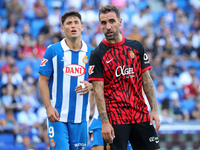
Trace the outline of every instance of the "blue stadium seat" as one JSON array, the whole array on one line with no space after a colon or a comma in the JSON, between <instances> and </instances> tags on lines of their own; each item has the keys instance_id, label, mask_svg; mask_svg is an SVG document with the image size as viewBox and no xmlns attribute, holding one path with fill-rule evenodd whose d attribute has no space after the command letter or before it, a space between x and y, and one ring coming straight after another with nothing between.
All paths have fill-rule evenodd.
<instances>
[{"instance_id":1,"label":"blue stadium seat","mask_svg":"<svg viewBox=\"0 0 200 150\"><path fill-rule=\"evenodd\" d=\"M2 18L6 18L7 10L6 9L2 9L1 7L0 14L1 19Z\"/></svg>"},{"instance_id":2,"label":"blue stadium seat","mask_svg":"<svg viewBox=\"0 0 200 150\"><path fill-rule=\"evenodd\" d=\"M18 60L16 63L20 73L22 76L25 74L25 68L27 65L31 65L31 64L30 60L25 60L27 59L23 60Z\"/></svg>"},{"instance_id":3,"label":"blue stadium seat","mask_svg":"<svg viewBox=\"0 0 200 150\"><path fill-rule=\"evenodd\" d=\"M8 20L7 19L3 19L2 17L1 24L1 28L3 29L7 26Z\"/></svg>"},{"instance_id":4,"label":"blue stadium seat","mask_svg":"<svg viewBox=\"0 0 200 150\"><path fill-rule=\"evenodd\" d=\"M35 150L45 150L47 145L45 144L47 143L39 143L35 146Z\"/></svg>"},{"instance_id":5,"label":"blue stadium seat","mask_svg":"<svg viewBox=\"0 0 200 150\"><path fill-rule=\"evenodd\" d=\"M31 61L31 65L33 70L33 76L37 78L39 77L39 73L38 73L42 59L34 59Z\"/></svg>"},{"instance_id":6,"label":"blue stadium seat","mask_svg":"<svg viewBox=\"0 0 200 150\"><path fill-rule=\"evenodd\" d=\"M14 134L10 133L1 133L0 136L0 145L14 145L15 143L15 139Z\"/></svg>"},{"instance_id":7,"label":"blue stadium seat","mask_svg":"<svg viewBox=\"0 0 200 150\"><path fill-rule=\"evenodd\" d=\"M0 145L0 150L27 150L26 147L25 147L21 145Z\"/></svg>"},{"instance_id":8,"label":"blue stadium seat","mask_svg":"<svg viewBox=\"0 0 200 150\"><path fill-rule=\"evenodd\" d=\"M186 7L187 8L189 5L189 4L188 0L176 0L177 6L177 7L183 9L184 11Z\"/></svg>"},{"instance_id":9,"label":"blue stadium seat","mask_svg":"<svg viewBox=\"0 0 200 150\"><path fill-rule=\"evenodd\" d=\"M152 11L151 14L154 20L154 24L159 24L160 19L163 14L162 12L154 11Z\"/></svg>"},{"instance_id":10,"label":"blue stadium seat","mask_svg":"<svg viewBox=\"0 0 200 150\"><path fill-rule=\"evenodd\" d=\"M31 30L32 32L31 33L34 39L35 38L36 39L39 33L41 28L45 25L45 20L43 19L36 19L32 21L31 24Z\"/></svg>"}]
</instances>

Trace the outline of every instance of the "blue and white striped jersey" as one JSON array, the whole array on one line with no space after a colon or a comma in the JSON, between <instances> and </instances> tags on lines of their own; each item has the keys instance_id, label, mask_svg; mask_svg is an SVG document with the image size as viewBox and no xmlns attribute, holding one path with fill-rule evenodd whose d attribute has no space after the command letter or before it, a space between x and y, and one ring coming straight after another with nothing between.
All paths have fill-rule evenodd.
<instances>
[{"instance_id":1,"label":"blue and white striped jersey","mask_svg":"<svg viewBox=\"0 0 200 150\"><path fill-rule=\"evenodd\" d=\"M49 83L50 97L52 106L56 108L58 112L60 117L60 121L64 122L77 123L88 121L89 117L89 93L82 95L76 93L75 88L80 85L80 81L88 81L88 77L89 61L90 53L93 48L82 41L82 47L80 51L76 51L70 50L65 41L65 38L60 42L56 43L49 46L46 51L40 66L39 73L48 77L50 77Z\"/></svg>"}]
</instances>

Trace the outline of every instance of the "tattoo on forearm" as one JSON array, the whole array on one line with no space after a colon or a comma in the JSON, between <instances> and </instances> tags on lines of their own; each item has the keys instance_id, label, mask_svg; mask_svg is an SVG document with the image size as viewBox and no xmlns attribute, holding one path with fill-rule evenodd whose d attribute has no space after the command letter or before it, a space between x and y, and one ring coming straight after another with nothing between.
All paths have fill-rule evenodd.
<instances>
[{"instance_id":1,"label":"tattoo on forearm","mask_svg":"<svg viewBox=\"0 0 200 150\"><path fill-rule=\"evenodd\" d=\"M99 114L102 122L108 121L108 117L106 112L102 112L104 113Z\"/></svg>"},{"instance_id":2,"label":"tattoo on forearm","mask_svg":"<svg viewBox=\"0 0 200 150\"><path fill-rule=\"evenodd\" d=\"M102 81L94 81L92 82L93 86L94 94L95 94L95 98L98 110L101 120L101 122L103 122L108 121L108 117L106 112L106 108L104 96L104 82Z\"/></svg>"},{"instance_id":3,"label":"tattoo on forearm","mask_svg":"<svg viewBox=\"0 0 200 150\"><path fill-rule=\"evenodd\" d=\"M155 89L151 78L148 70L146 71L143 73L142 72L143 84L143 88L149 102L151 107L151 109L153 109L157 110L157 106L155 93Z\"/></svg>"}]
</instances>

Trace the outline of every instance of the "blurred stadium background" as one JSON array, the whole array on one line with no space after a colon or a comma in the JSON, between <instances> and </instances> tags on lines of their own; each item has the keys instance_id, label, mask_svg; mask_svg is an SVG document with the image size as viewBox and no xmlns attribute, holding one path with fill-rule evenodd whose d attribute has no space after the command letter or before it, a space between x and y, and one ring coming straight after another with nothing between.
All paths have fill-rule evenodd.
<instances>
[{"instance_id":1,"label":"blurred stadium background","mask_svg":"<svg viewBox=\"0 0 200 150\"><path fill-rule=\"evenodd\" d=\"M123 25L121 29L122 33L126 38L138 40L142 42L148 54L152 68L151 73L156 89L156 93L161 121L161 128L159 132L161 150L200 150L200 59L200 0L95 0L0 0L0 22L1 26L0 31L0 87L1 91L0 102L0 150L19 150L30 149L41 150L48 149L48 139L45 118L45 112L37 86L38 72L41 60L47 46L52 43L59 42L62 38L60 17L64 12L72 9L77 10L81 13L84 26L84 31L81 36L87 43L94 47L104 38L98 22L98 10L101 5L112 4L116 6L120 9Z\"/></svg>"}]
</instances>

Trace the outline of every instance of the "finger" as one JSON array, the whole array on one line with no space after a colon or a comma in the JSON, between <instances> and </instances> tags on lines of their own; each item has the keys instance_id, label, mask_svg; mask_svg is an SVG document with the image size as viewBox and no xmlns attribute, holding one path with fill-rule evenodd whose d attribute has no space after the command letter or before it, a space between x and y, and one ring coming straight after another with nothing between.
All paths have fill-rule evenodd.
<instances>
[{"instance_id":1,"label":"finger","mask_svg":"<svg viewBox=\"0 0 200 150\"><path fill-rule=\"evenodd\" d=\"M82 88L82 86L80 85L76 87L75 90L75 91L83 89Z\"/></svg>"},{"instance_id":2,"label":"finger","mask_svg":"<svg viewBox=\"0 0 200 150\"><path fill-rule=\"evenodd\" d=\"M150 116L150 125L153 125L153 118L154 117Z\"/></svg>"},{"instance_id":3,"label":"finger","mask_svg":"<svg viewBox=\"0 0 200 150\"><path fill-rule=\"evenodd\" d=\"M160 127L160 121L158 120L156 120L156 131L157 133Z\"/></svg>"},{"instance_id":4,"label":"finger","mask_svg":"<svg viewBox=\"0 0 200 150\"><path fill-rule=\"evenodd\" d=\"M114 140L115 137L115 134L113 129L111 130L111 134Z\"/></svg>"},{"instance_id":5,"label":"finger","mask_svg":"<svg viewBox=\"0 0 200 150\"><path fill-rule=\"evenodd\" d=\"M59 120L59 115L58 111L55 112L55 116L57 120L58 122Z\"/></svg>"}]
</instances>

